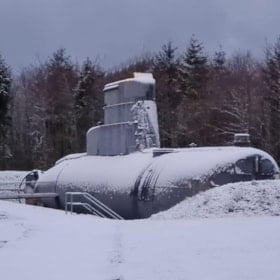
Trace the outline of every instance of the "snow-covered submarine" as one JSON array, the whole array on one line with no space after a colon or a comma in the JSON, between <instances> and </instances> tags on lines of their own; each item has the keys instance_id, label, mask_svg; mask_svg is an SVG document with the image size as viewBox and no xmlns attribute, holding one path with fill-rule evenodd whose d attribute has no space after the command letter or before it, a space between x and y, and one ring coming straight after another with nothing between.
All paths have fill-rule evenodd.
<instances>
[{"instance_id":1,"label":"snow-covered submarine","mask_svg":"<svg viewBox=\"0 0 280 280\"><path fill-rule=\"evenodd\" d=\"M104 124L90 129L87 134L87 153L69 155L57 161L53 167L41 174L34 188L34 193L58 193L56 198L42 198L40 203L47 207L65 209L65 193L71 191L80 191L89 193L125 219L146 218L157 212L170 208L187 197L210 188L231 182L266 179L272 179L279 175L279 168L274 159L264 151L250 147L245 147L244 143L248 142L248 136L244 134L236 135L235 141L238 145L215 147L193 147L177 149L170 149L160 148L160 144L156 104L155 99L155 81L152 74L135 73L134 77L108 84L104 88ZM82 211L81 207L74 207L76 212Z\"/></svg>"}]
</instances>

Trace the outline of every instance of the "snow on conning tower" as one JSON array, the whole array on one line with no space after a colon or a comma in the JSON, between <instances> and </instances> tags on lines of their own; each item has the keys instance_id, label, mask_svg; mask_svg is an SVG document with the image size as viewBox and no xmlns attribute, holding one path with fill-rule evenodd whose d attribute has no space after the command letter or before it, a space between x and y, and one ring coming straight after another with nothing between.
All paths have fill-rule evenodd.
<instances>
[{"instance_id":1,"label":"snow on conning tower","mask_svg":"<svg viewBox=\"0 0 280 280\"><path fill-rule=\"evenodd\" d=\"M135 151L153 147L160 147L158 124L157 111L155 100L155 81L151 73L134 73L134 78L130 78L112 83L106 84L104 88L104 124L90 129L87 134L87 155L100 155L107 156L127 154Z\"/></svg>"}]
</instances>

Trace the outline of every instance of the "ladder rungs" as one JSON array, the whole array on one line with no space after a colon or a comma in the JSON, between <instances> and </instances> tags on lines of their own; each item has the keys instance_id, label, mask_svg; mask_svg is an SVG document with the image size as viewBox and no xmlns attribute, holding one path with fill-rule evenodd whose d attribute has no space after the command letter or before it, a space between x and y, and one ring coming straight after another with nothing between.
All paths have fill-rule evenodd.
<instances>
[{"instance_id":1,"label":"ladder rungs","mask_svg":"<svg viewBox=\"0 0 280 280\"><path fill-rule=\"evenodd\" d=\"M68 202L65 204L70 205L76 206L83 205L86 203L78 202L74 202L70 203L72 202Z\"/></svg>"}]
</instances>

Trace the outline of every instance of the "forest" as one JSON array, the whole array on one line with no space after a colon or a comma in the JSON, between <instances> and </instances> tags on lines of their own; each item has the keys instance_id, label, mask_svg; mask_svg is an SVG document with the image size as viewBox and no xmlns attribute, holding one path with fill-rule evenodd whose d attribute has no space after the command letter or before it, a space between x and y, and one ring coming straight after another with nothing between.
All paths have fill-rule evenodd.
<instances>
[{"instance_id":1,"label":"forest","mask_svg":"<svg viewBox=\"0 0 280 280\"><path fill-rule=\"evenodd\" d=\"M146 53L133 58L110 70L105 70L98 60L88 58L82 63L73 62L66 49L58 49L44 62L28 66L15 74L0 52L0 169L15 169L19 170L46 169L53 165L56 160L70 153L84 152L86 148L86 133L89 128L103 122L103 87L107 83L132 76L133 72L151 72L156 80L156 90L161 142L161 147L185 147L194 143L198 146L232 145L234 133L250 133L252 146L268 151L280 164L280 37L273 42L264 46L263 58L255 58L250 51L238 51L228 54L220 47L216 52L209 54L202 43L193 35L183 51L179 51L174 42L167 42L155 53Z\"/></svg>"}]
</instances>

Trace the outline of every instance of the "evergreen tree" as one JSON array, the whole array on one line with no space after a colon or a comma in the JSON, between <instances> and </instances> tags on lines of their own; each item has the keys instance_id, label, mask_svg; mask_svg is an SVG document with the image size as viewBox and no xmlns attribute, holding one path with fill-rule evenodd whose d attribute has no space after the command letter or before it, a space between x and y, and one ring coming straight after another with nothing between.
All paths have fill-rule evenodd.
<instances>
[{"instance_id":1,"label":"evergreen tree","mask_svg":"<svg viewBox=\"0 0 280 280\"><path fill-rule=\"evenodd\" d=\"M89 58L84 63L80 72L78 84L74 90L74 96L75 100L74 109L76 122L76 126L78 145L78 151L84 151L86 147L86 133L89 128L96 125L101 121L102 117L102 107L103 97L98 87L99 80L103 77L103 73L96 64L95 66Z\"/></svg>"},{"instance_id":2,"label":"evergreen tree","mask_svg":"<svg viewBox=\"0 0 280 280\"><path fill-rule=\"evenodd\" d=\"M176 139L176 133L175 129L177 121L176 113L176 109L179 104L181 100L180 92L178 89L178 71L179 63L176 57L176 52L177 48L172 45L172 42L168 42L167 44L163 45L162 49L155 57L154 62L153 73L155 78L157 82L157 102L159 114L159 122L161 137L161 142L162 146L168 147L173 146L171 147L177 146Z\"/></svg>"},{"instance_id":3,"label":"evergreen tree","mask_svg":"<svg viewBox=\"0 0 280 280\"><path fill-rule=\"evenodd\" d=\"M226 64L226 55L225 51L223 51L221 46L220 46L219 50L214 53L213 64L213 68L217 75L218 74L222 72L225 71L226 67L225 62Z\"/></svg>"},{"instance_id":4,"label":"evergreen tree","mask_svg":"<svg viewBox=\"0 0 280 280\"><path fill-rule=\"evenodd\" d=\"M0 56L0 167L5 169L7 158L11 157L10 149L8 144L9 130L11 125L9 111L9 106L11 99L11 74L9 69L1 55Z\"/></svg>"},{"instance_id":5,"label":"evergreen tree","mask_svg":"<svg viewBox=\"0 0 280 280\"><path fill-rule=\"evenodd\" d=\"M279 161L280 159L280 103L280 35L273 46L267 46L266 51L266 55L264 69L266 89L266 95L264 101L265 107L265 114L267 121L266 127L267 127L265 136L270 144L271 150L270 150Z\"/></svg>"},{"instance_id":6,"label":"evergreen tree","mask_svg":"<svg viewBox=\"0 0 280 280\"><path fill-rule=\"evenodd\" d=\"M194 35L191 38L189 46L181 58L180 73L180 85L183 97L177 112L178 116L178 132L179 136L178 140L180 146L185 146L192 143L201 144L207 144L208 140L207 127L206 123L209 118L208 114L207 99L208 92L207 88L208 76L208 59L203 52L203 44L199 42Z\"/></svg>"},{"instance_id":7,"label":"evergreen tree","mask_svg":"<svg viewBox=\"0 0 280 280\"><path fill-rule=\"evenodd\" d=\"M77 71L70 58L66 53L65 49L60 49L53 54L53 55L46 64L46 78L45 76L46 94L45 98L47 109L46 111L47 117L45 121L46 133L47 152L49 156L48 160L48 164L53 164L54 161L65 155L73 152L77 150L75 116L73 108L74 108L74 100L73 89L77 82Z\"/></svg>"},{"instance_id":8,"label":"evergreen tree","mask_svg":"<svg viewBox=\"0 0 280 280\"><path fill-rule=\"evenodd\" d=\"M204 55L203 50L204 49L203 44L196 39L194 35L191 38L189 46L186 51L183 55L180 69L181 77L181 83L184 94L188 97L196 99L202 97L205 92L206 85L208 77L208 65L207 67L208 60L206 56Z\"/></svg>"}]
</instances>

